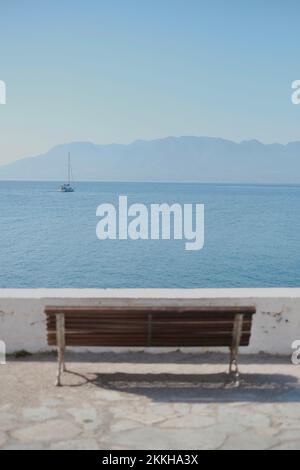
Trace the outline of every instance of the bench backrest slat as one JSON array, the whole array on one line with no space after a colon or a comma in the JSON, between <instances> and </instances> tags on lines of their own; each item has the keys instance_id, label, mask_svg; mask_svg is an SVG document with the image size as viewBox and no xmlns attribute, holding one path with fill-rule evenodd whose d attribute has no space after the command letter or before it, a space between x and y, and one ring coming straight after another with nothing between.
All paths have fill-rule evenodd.
<instances>
[{"instance_id":1,"label":"bench backrest slat","mask_svg":"<svg viewBox=\"0 0 300 470\"><path fill-rule=\"evenodd\" d=\"M116 314L137 314L160 313L165 315L169 313L174 314L174 313L181 314L185 313L210 314L220 315L221 314L235 314L239 313L244 314L253 314L257 311L254 305L246 306L180 306L176 305L162 306L143 306L133 305L131 306L52 306L47 306L44 313L48 314L65 313L77 314L81 315L86 314L103 314L108 313L109 315Z\"/></svg>"}]
</instances>

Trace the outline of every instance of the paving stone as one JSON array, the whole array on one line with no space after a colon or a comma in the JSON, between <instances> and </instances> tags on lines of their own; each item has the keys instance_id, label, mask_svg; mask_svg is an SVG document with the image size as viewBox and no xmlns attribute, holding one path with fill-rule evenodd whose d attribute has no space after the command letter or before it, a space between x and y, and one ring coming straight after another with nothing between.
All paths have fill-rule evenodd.
<instances>
[{"instance_id":1,"label":"paving stone","mask_svg":"<svg viewBox=\"0 0 300 470\"><path fill-rule=\"evenodd\" d=\"M12 408L12 404L8 403L0 405L0 412L4 411L8 411Z\"/></svg>"},{"instance_id":2,"label":"paving stone","mask_svg":"<svg viewBox=\"0 0 300 470\"><path fill-rule=\"evenodd\" d=\"M111 445L113 446L110 446L110 450L132 450L132 446L131 448L129 447L118 445L120 446L115 445Z\"/></svg>"},{"instance_id":3,"label":"paving stone","mask_svg":"<svg viewBox=\"0 0 300 470\"><path fill-rule=\"evenodd\" d=\"M216 423L216 419L213 415L209 416L193 415L189 414L181 417L173 418L166 420L159 424L162 429L166 427L171 428L201 428L210 426Z\"/></svg>"},{"instance_id":4,"label":"paving stone","mask_svg":"<svg viewBox=\"0 0 300 470\"><path fill-rule=\"evenodd\" d=\"M11 413L4 412L0 412L0 431L10 431L10 430L15 428L16 426L17 421L17 417Z\"/></svg>"},{"instance_id":5,"label":"paving stone","mask_svg":"<svg viewBox=\"0 0 300 470\"><path fill-rule=\"evenodd\" d=\"M270 427L256 428L251 428L256 431L254 432L258 435L263 436L261 437L268 436L277 436L278 434L278 429L276 426L272 425L268 426Z\"/></svg>"},{"instance_id":6,"label":"paving stone","mask_svg":"<svg viewBox=\"0 0 300 470\"><path fill-rule=\"evenodd\" d=\"M278 436L280 441L284 442L291 441L298 442L300 449L300 429L289 429L287 430L281 431Z\"/></svg>"},{"instance_id":7,"label":"paving stone","mask_svg":"<svg viewBox=\"0 0 300 470\"><path fill-rule=\"evenodd\" d=\"M112 390L100 389L95 392L94 393L96 399L108 401L117 401L124 400L128 399L127 394ZM130 397L133 398L135 397Z\"/></svg>"},{"instance_id":8,"label":"paving stone","mask_svg":"<svg viewBox=\"0 0 300 470\"><path fill-rule=\"evenodd\" d=\"M174 403L173 405L174 411L182 415L186 414L190 412L192 407L191 404L185 403Z\"/></svg>"},{"instance_id":9,"label":"paving stone","mask_svg":"<svg viewBox=\"0 0 300 470\"><path fill-rule=\"evenodd\" d=\"M281 415L279 417L275 417L275 423L276 427L280 430L297 429L298 429L298 432L300 432L300 419L296 417L293 418L289 417L285 417Z\"/></svg>"},{"instance_id":10,"label":"paving stone","mask_svg":"<svg viewBox=\"0 0 300 470\"><path fill-rule=\"evenodd\" d=\"M161 429L157 427L147 426L149 427L141 427L137 429L118 433L113 433L105 439L105 444L108 448L122 446L124 449L124 446L130 449L136 449L157 450L162 448L167 450L171 449L175 450L182 449L188 450L191 449L208 450L218 448L225 441L226 433L218 432L214 429L205 429L196 431L185 428L179 430Z\"/></svg>"},{"instance_id":11,"label":"paving stone","mask_svg":"<svg viewBox=\"0 0 300 470\"><path fill-rule=\"evenodd\" d=\"M270 427L270 418L266 415L262 413L253 412L252 410L233 408L227 403L227 407L223 407L219 410L218 414L220 423L232 423L232 428L233 430L238 423L244 426L255 427Z\"/></svg>"},{"instance_id":12,"label":"paving stone","mask_svg":"<svg viewBox=\"0 0 300 470\"><path fill-rule=\"evenodd\" d=\"M300 450L300 442L298 441L290 441L288 442L284 442L279 444L272 447L270 448L273 450Z\"/></svg>"},{"instance_id":13,"label":"paving stone","mask_svg":"<svg viewBox=\"0 0 300 470\"><path fill-rule=\"evenodd\" d=\"M85 404L84 406L79 406L76 408L68 408L66 411L74 417L75 421L81 425L86 429L91 429L89 430L95 429L101 425L102 421L103 420L99 417L96 409L90 405Z\"/></svg>"},{"instance_id":14,"label":"paving stone","mask_svg":"<svg viewBox=\"0 0 300 470\"><path fill-rule=\"evenodd\" d=\"M294 419L299 418L300 420L300 392L298 392L298 402L292 403L276 403L274 407L273 406L273 411L274 413L274 409L285 418L289 417Z\"/></svg>"},{"instance_id":15,"label":"paving stone","mask_svg":"<svg viewBox=\"0 0 300 470\"><path fill-rule=\"evenodd\" d=\"M57 410L51 409L47 407L43 406L35 408L25 408L23 412L23 415L24 419L35 421L44 421L53 418L57 418L58 414Z\"/></svg>"},{"instance_id":16,"label":"paving stone","mask_svg":"<svg viewBox=\"0 0 300 470\"><path fill-rule=\"evenodd\" d=\"M99 445L95 439L80 439L76 440L61 441L50 445L50 450L99 450Z\"/></svg>"},{"instance_id":17,"label":"paving stone","mask_svg":"<svg viewBox=\"0 0 300 470\"><path fill-rule=\"evenodd\" d=\"M48 407L55 407L60 405L64 402L60 399L56 399L51 398L47 399L44 399L41 404L42 405Z\"/></svg>"},{"instance_id":18,"label":"paving stone","mask_svg":"<svg viewBox=\"0 0 300 470\"><path fill-rule=\"evenodd\" d=\"M256 450L254 449L261 450L268 449L277 443L279 441L275 437L264 435L264 436L256 434L254 431L247 430L242 432L236 433L232 433L229 435L221 448L225 450Z\"/></svg>"},{"instance_id":19,"label":"paving stone","mask_svg":"<svg viewBox=\"0 0 300 470\"><path fill-rule=\"evenodd\" d=\"M116 407L111 410L119 420L119 418L129 419L145 424L149 425L163 421L168 418L171 418L174 414L173 404L157 403L151 403L146 404L140 403L136 406L128 404L125 406L120 407Z\"/></svg>"},{"instance_id":20,"label":"paving stone","mask_svg":"<svg viewBox=\"0 0 300 470\"><path fill-rule=\"evenodd\" d=\"M47 421L40 423L35 423L12 432L12 436L22 442L49 441L54 441L70 439L78 435L81 431L80 427L71 421L59 419L55 419Z\"/></svg>"},{"instance_id":21,"label":"paving stone","mask_svg":"<svg viewBox=\"0 0 300 470\"><path fill-rule=\"evenodd\" d=\"M188 411L192 414L202 414L200 415L206 414L210 414L212 410L212 403L198 403L194 404L194 403L190 405L190 410ZM177 408L176 404L175 407L176 408ZM216 405L214 408L216 409Z\"/></svg>"},{"instance_id":22,"label":"paving stone","mask_svg":"<svg viewBox=\"0 0 300 470\"><path fill-rule=\"evenodd\" d=\"M132 429L134 429L140 427L140 423L139 423L135 421L123 419L118 419L110 425L110 432L126 431Z\"/></svg>"},{"instance_id":23,"label":"paving stone","mask_svg":"<svg viewBox=\"0 0 300 470\"><path fill-rule=\"evenodd\" d=\"M4 446L7 440L6 434L2 432L0 432L0 447Z\"/></svg>"},{"instance_id":24,"label":"paving stone","mask_svg":"<svg viewBox=\"0 0 300 470\"><path fill-rule=\"evenodd\" d=\"M11 444L3 447L3 450L44 450L45 448L44 444L40 443L28 444L24 444L21 443L17 444Z\"/></svg>"}]
</instances>

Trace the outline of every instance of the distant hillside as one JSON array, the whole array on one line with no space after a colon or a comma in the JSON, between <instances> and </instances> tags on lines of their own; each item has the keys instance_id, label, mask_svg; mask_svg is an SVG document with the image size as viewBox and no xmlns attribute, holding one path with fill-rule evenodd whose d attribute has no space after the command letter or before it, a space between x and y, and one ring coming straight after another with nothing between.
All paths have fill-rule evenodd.
<instances>
[{"instance_id":1,"label":"distant hillside","mask_svg":"<svg viewBox=\"0 0 300 470\"><path fill-rule=\"evenodd\" d=\"M276 144L266 145L254 140L238 143L217 138L199 137L171 137L149 141L140 140L127 145L98 145L88 142L74 142L56 146L44 154L19 160L7 165L0 166L0 179L47 180L63 181L66 176L67 151L71 152L73 169L75 180L124 181L175 181L263 183L300 183L300 142L294 142L286 145Z\"/></svg>"}]
</instances>

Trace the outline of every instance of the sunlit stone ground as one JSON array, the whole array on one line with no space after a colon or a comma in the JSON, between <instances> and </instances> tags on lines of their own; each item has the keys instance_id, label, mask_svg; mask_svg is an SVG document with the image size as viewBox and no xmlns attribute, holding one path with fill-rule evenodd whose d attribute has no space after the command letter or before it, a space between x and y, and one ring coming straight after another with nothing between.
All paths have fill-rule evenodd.
<instances>
[{"instance_id":1,"label":"sunlit stone ground","mask_svg":"<svg viewBox=\"0 0 300 470\"><path fill-rule=\"evenodd\" d=\"M139 353L72 354L66 355L70 372L63 375L64 387L55 387L56 359L55 354L45 354L9 359L7 364L0 367L0 449L205 449L300 449L300 366L292 365L289 357L251 356L241 356L242 381L239 389L232 388L226 373L228 356L217 354L186 354L179 352L155 354Z\"/></svg>"}]
</instances>

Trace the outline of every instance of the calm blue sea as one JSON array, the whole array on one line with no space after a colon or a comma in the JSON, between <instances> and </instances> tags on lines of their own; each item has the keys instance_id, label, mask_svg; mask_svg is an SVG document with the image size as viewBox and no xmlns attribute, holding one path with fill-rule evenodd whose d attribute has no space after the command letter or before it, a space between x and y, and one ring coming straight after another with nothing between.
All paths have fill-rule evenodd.
<instances>
[{"instance_id":1,"label":"calm blue sea","mask_svg":"<svg viewBox=\"0 0 300 470\"><path fill-rule=\"evenodd\" d=\"M181 287L185 288L202 287L245 287L300 286L300 186L224 185L141 183L76 183L76 193L64 194L56 192L58 184L54 182L2 182L0 188L0 287ZM136 202L147 204L156 203L205 203L205 245L201 251L185 251L183 241L167 241L97 240L95 231L97 222L96 209L99 204L109 202L116 204L120 194L127 195L129 204Z\"/></svg>"}]
</instances>

